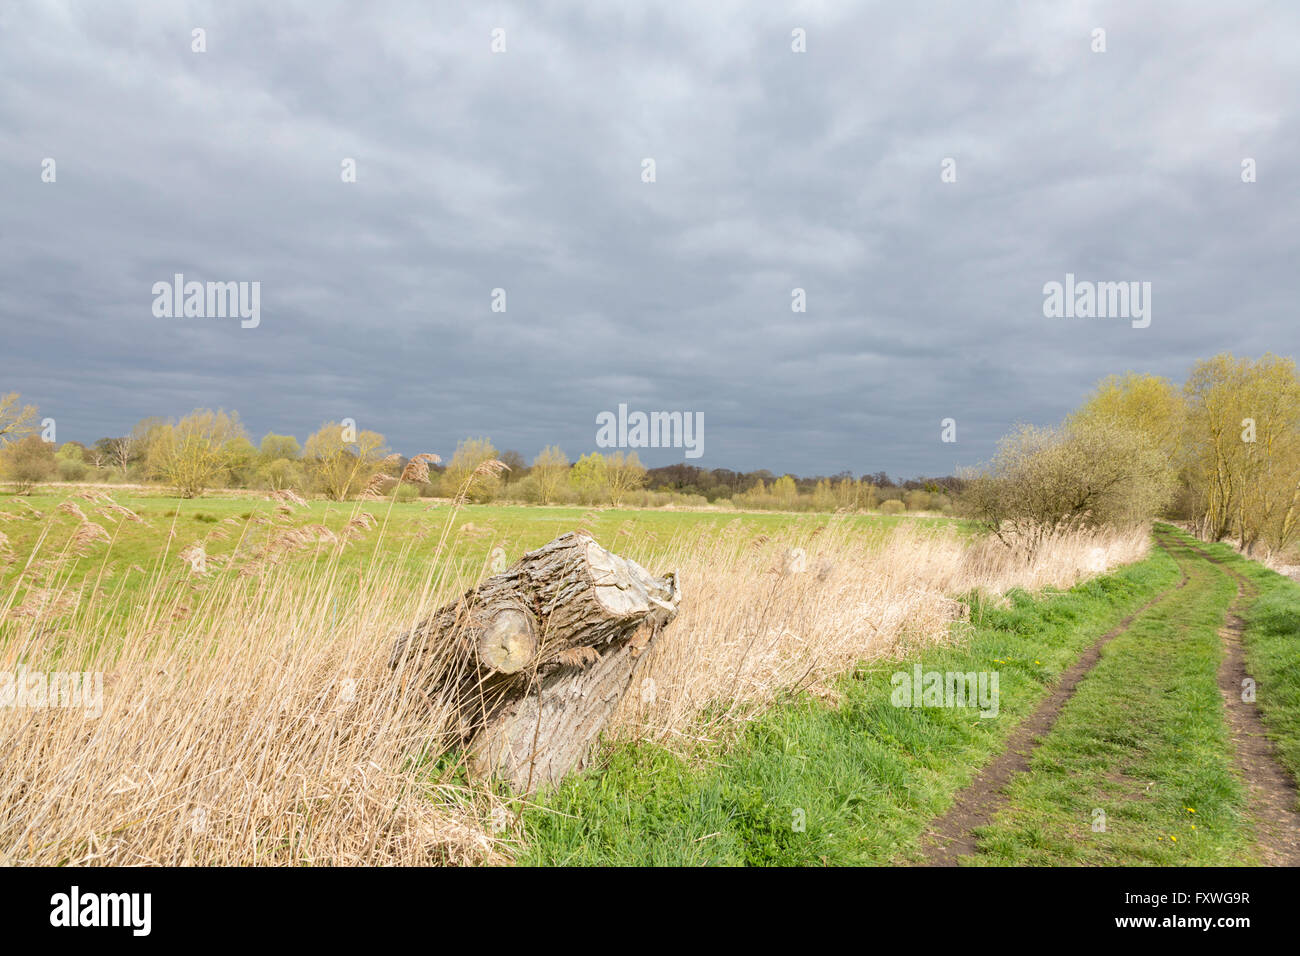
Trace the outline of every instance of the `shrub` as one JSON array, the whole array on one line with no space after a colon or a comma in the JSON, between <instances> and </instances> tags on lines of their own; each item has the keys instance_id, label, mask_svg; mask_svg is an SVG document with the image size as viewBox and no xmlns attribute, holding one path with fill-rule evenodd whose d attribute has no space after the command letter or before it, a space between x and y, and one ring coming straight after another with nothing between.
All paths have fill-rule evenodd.
<instances>
[{"instance_id":1,"label":"shrub","mask_svg":"<svg viewBox=\"0 0 1300 956\"><path fill-rule=\"evenodd\" d=\"M75 482L84 479L88 471L87 467L83 462L62 456L57 462L58 473L60 480L67 482Z\"/></svg>"},{"instance_id":2,"label":"shrub","mask_svg":"<svg viewBox=\"0 0 1300 956\"><path fill-rule=\"evenodd\" d=\"M508 486L507 491L507 497L529 503L541 503L543 499L543 486L537 475L530 474Z\"/></svg>"},{"instance_id":3,"label":"shrub","mask_svg":"<svg viewBox=\"0 0 1300 956\"><path fill-rule=\"evenodd\" d=\"M885 515L896 515L904 513L907 509L903 501L896 499L891 499L882 502L880 506L880 512Z\"/></svg>"},{"instance_id":4,"label":"shrub","mask_svg":"<svg viewBox=\"0 0 1300 956\"><path fill-rule=\"evenodd\" d=\"M931 496L928 492L921 490L914 490L906 493L905 498L905 502L907 510L912 511L921 511L926 510L931 507Z\"/></svg>"},{"instance_id":5,"label":"shrub","mask_svg":"<svg viewBox=\"0 0 1300 956\"><path fill-rule=\"evenodd\" d=\"M1001 441L992 464L968 484L962 496L967 513L982 521L993 533L1015 532L1033 541L1055 529L1078 526L1126 526L1157 514L1173 495L1165 454L1138 431L1109 423L1085 423L1055 429L1024 426Z\"/></svg>"},{"instance_id":6,"label":"shrub","mask_svg":"<svg viewBox=\"0 0 1300 956\"><path fill-rule=\"evenodd\" d=\"M0 453L0 471L7 480L13 482L19 494L27 494L38 482L51 480L58 474L53 446L37 435L30 434L20 440L5 445Z\"/></svg>"}]
</instances>

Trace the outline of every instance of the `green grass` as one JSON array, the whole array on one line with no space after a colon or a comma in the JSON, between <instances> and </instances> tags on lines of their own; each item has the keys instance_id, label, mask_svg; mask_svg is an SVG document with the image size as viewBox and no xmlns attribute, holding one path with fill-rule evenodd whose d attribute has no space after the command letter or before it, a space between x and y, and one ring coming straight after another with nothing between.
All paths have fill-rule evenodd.
<instances>
[{"instance_id":1,"label":"green grass","mask_svg":"<svg viewBox=\"0 0 1300 956\"><path fill-rule=\"evenodd\" d=\"M1037 706L1051 685L1087 646L1180 576L1170 556L1158 552L1148 560L1064 592L1012 593L1010 608L992 607L973 599L970 631L953 647L929 650L918 657L924 670L999 672L1000 708L996 719L981 718L974 709L902 708L890 704L897 662L863 667L839 682L837 707L803 694L782 702L754 722L724 751L710 746L684 758L652 745L622 745L605 750L593 769L570 778L558 790L523 812L527 840L521 864L793 865L880 864L913 860L928 822L949 807L954 794L998 751L1013 728Z\"/></svg>"},{"instance_id":2,"label":"green grass","mask_svg":"<svg viewBox=\"0 0 1300 956\"><path fill-rule=\"evenodd\" d=\"M537 547L582 523L599 538L615 543L620 539L666 543L677 532L703 527L719 529L739 519L755 533L772 533L793 527L811 528L830 520L826 514L723 511L680 511L510 505L465 505L455 519L454 530L470 525L487 533L471 537L462 553L484 557L495 543L522 551ZM152 527L109 519L95 514L93 503L73 498L91 520L119 533L111 556L116 560L138 562L156 557L174 520L179 548L207 534L215 523L231 518L244 520L254 515L273 516L278 503L258 496L208 497L187 500L138 493L109 491L114 500L140 514ZM293 509L292 526L320 523L337 532L359 509L389 521L383 547L392 548L418 535L441 530L451 506L426 500L393 503L389 501L341 502L314 500ZM29 551L49 519L55 530L46 546L57 550L78 526L77 518L56 511L75 489L20 497L0 491L0 511L17 517L0 522L14 552L21 555ZM970 522L934 516L890 516L863 513L844 519L865 531L887 530L907 521L930 527L945 525L971 532ZM372 554L374 541L363 541L353 551L354 562ZM210 544L209 554L229 553L235 544L230 539ZM24 503L43 515L34 519ZM2 574L15 574L10 566Z\"/></svg>"},{"instance_id":3,"label":"green grass","mask_svg":"<svg viewBox=\"0 0 1300 956\"><path fill-rule=\"evenodd\" d=\"M400 573L422 582L434 561L435 548L452 510L448 504L425 501L310 502L277 516L279 503L254 494L185 500L128 489L108 489L114 500L142 516L144 524L95 513L96 504L72 496L77 488L62 488L54 492L20 497L0 492L0 608L11 594L20 605L33 585L86 599L81 587L97 588L100 617L140 601L160 581L154 570L161 566L161 579L170 587L188 588L191 574L178 555L189 546L201 541L208 557L209 582L235 572L228 564L243 536L242 554L247 556L285 530L319 523L337 534L358 511L370 512L380 524L352 540L338 557L332 584L345 602L361 576L356 573L378 561L397 566ZM477 579L493 546L502 546L510 560L582 525L612 550L647 555L666 551L678 535L708 535L738 523L744 536L773 535L789 529L809 532L833 519L829 515L758 512L634 510L468 504L456 514L441 561L450 563L448 579L467 583ZM933 516L893 517L869 514L833 518L848 523L868 541L903 522L951 526L972 534L970 524ZM57 509L64 500L72 500L90 520L104 527L113 541L93 543L83 556L58 560L81 522ZM308 577L318 574L334 549L325 543L318 548L304 547L290 556L286 565ZM39 541L38 564L26 570L29 557ZM0 621L0 641L13 624Z\"/></svg>"},{"instance_id":4,"label":"green grass","mask_svg":"<svg viewBox=\"0 0 1300 956\"><path fill-rule=\"evenodd\" d=\"M1232 750L1216 676L1223 653L1218 633L1236 590L1231 578L1173 538L1169 547L1188 575L1187 586L1153 606L1105 648L1102 658L1082 682L1033 756L1029 771L1016 777L1008 788L1009 802L980 834L979 850L968 863L1001 865L1228 865L1254 862L1243 789L1232 770ZM1104 813L1104 830L1095 829L1099 811Z\"/></svg>"}]
</instances>

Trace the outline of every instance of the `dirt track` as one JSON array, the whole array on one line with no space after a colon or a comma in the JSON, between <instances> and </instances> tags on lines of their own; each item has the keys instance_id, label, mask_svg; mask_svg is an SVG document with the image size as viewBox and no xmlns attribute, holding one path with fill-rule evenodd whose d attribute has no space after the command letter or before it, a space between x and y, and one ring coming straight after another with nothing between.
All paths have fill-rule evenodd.
<instances>
[{"instance_id":1,"label":"dirt track","mask_svg":"<svg viewBox=\"0 0 1300 956\"><path fill-rule=\"evenodd\" d=\"M1300 816L1295 783L1276 760L1271 742L1267 737L1255 702L1242 701L1242 686L1247 676L1241 637L1245 626L1239 611L1254 591L1248 580L1206 552L1188 543L1189 548L1236 580L1238 592L1220 633L1225 655L1217 677L1225 705L1225 717L1232 739L1235 764L1248 790L1250 811L1257 824L1258 849L1266 865L1300 865ZM954 866L979 848L975 830L988 824L1006 801L1006 788L1016 775L1029 769L1031 758L1041 739L1049 733L1079 685L1100 659L1102 649L1154 605L1171 597L1189 581L1185 568L1180 582L1157 595L1090 646L1062 676L1058 684L1032 715L1013 731L1003 751L957 794L951 809L932 823L923 843L923 866ZM1157 536L1162 548L1166 539Z\"/></svg>"},{"instance_id":2,"label":"dirt track","mask_svg":"<svg viewBox=\"0 0 1300 956\"><path fill-rule=\"evenodd\" d=\"M1236 767L1248 789L1250 808L1256 822L1260 854L1267 865L1300 866L1300 813L1296 811L1298 795L1295 782L1277 761L1273 745L1267 736L1255 699L1243 700L1243 686L1248 677L1242 640L1245 624L1239 612L1254 595L1255 587L1248 579L1198 547L1188 544L1193 550L1231 576L1237 584L1237 596L1220 632L1225 654L1217 677L1224 701L1226 720L1232 736Z\"/></svg>"}]
</instances>

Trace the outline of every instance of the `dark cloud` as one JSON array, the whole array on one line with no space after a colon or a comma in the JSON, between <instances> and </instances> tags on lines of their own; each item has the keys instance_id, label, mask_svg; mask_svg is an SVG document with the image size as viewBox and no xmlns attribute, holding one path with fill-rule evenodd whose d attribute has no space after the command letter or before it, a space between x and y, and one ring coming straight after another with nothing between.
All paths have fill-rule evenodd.
<instances>
[{"instance_id":1,"label":"dark cloud","mask_svg":"<svg viewBox=\"0 0 1300 956\"><path fill-rule=\"evenodd\" d=\"M448 453L462 436L483 435L528 454L557 441L573 456L594 447L597 412L618 408L703 411L706 467L939 474L984 459L1011 423L1056 421L1103 375L1133 367L1181 379L1193 359L1221 351L1295 353L1299 11L1288 4L1030 4L823 5L671 4L637 11L614 4L135 4L128 10L87 3L16 3L0 8L1 389L17 389L59 421L61 439L124 433L137 418L215 405L239 409L253 433L309 430L346 416L385 433L395 449ZM1068 273L1096 280L1150 280L1154 302L1150 329L1111 319L1045 320L1041 286ZM179 271L191 279L261 281L262 325L243 330L236 319L155 319L150 287ZM939 421L957 419L959 444L941 444ZM1245 156L1258 160L1259 183L1239 182ZM956 158L958 182L940 183L940 160ZM207 29L208 52L190 52L191 28ZM357 159L359 182L340 182L342 158ZM506 28L507 53L490 53L490 30ZM807 29L808 53L790 52L792 28ZM790 312L792 288L807 289L808 313ZM40 182L40 161L56 158L58 183ZM1107 53L1089 51L1092 28L1107 29ZM640 182L641 158L656 159L657 183ZM508 313L488 310L495 287L507 289ZM652 464L681 460L681 452L649 452Z\"/></svg>"}]
</instances>

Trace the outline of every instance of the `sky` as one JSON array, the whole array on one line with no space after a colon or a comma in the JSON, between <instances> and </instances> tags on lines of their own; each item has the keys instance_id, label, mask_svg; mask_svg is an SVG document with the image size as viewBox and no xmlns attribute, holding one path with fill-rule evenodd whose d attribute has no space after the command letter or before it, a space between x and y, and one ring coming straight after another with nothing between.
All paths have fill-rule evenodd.
<instances>
[{"instance_id":1,"label":"sky","mask_svg":"<svg viewBox=\"0 0 1300 956\"><path fill-rule=\"evenodd\" d=\"M757 3L43 2L3 0L0 4L0 393L16 390L56 422L59 442L125 434L143 416L179 417L198 407L237 409L255 442L268 430L300 437L344 417L384 434L395 451L449 453L468 435L532 456L553 442L573 457L594 449L602 411L679 411L703 417L700 457L679 448L636 449L644 462L811 474L941 475L985 461L1014 424L1059 422L1104 375L1135 369L1181 381L1196 360L1219 352L1297 354L1300 4L1278 3ZM159 316L154 287L180 273L189 281L260 283L256 326L229 316ZM1077 281L1150 283L1148 326L1120 316L1046 316L1044 285Z\"/></svg>"}]
</instances>

